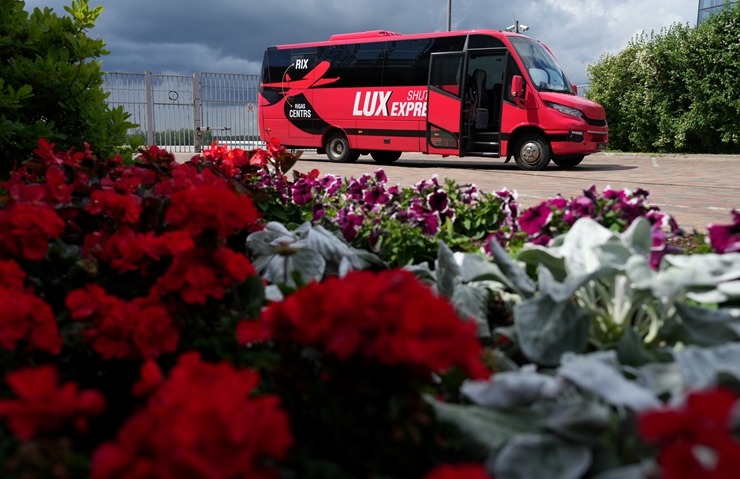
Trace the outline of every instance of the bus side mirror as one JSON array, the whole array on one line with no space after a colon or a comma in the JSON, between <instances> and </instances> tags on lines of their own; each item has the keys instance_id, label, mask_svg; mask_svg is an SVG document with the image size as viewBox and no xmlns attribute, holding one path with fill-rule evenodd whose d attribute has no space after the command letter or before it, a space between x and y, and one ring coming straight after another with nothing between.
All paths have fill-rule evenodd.
<instances>
[{"instance_id":1,"label":"bus side mirror","mask_svg":"<svg viewBox=\"0 0 740 479\"><path fill-rule=\"evenodd\" d=\"M511 95L516 98L521 98L523 95L523 78L519 75L515 75L512 77L511 90Z\"/></svg>"}]
</instances>

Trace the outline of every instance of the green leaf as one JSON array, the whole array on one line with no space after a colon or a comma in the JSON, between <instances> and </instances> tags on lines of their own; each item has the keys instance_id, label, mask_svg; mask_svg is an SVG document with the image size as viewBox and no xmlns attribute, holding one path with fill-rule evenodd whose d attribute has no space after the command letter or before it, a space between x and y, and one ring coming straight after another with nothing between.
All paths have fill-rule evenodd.
<instances>
[{"instance_id":1,"label":"green leaf","mask_svg":"<svg viewBox=\"0 0 740 479\"><path fill-rule=\"evenodd\" d=\"M635 367L644 365L655 360L654 355L649 353L642 340L632 328L628 327L623 329L622 333L617 344L616 349L620 363Z\"/></svg>"},{"instance_id":2,"label":"green leaf","mask_svg":"<svg viewBox=\"0 0 740 479\"><path fill-rule=\"evenodd\" d=\"M344 241L320 225L313 226L308 221L300 226L295 233L297 238L296 247L307 248L315 252L323 258L327 265L327 273L332 274L339 274L342 261L349 262L352 269L364 269L372 264L365 259L369 259L375 264L383 264L378 258L367 252L361 255Z\"/></svg>"},{"instance_id":3,"label":"green leaf","mask_svg":"<svg viewBox=\"0 0 740 479\"><path fill-rule=\"evenodd\" d=\"M651 288L655 296L662 299L673 299L690 292L697 292L706 293L716 289L723 283L735 282L740 276L740 252L721 255L717 254L669 255L663 259L661 270L655 275L651 284ZM727 291L735 290L732 286Z\"/></svg>"},{"instance_id":4,"label":"green leaf","mask_svg":"<svg viewBox=\"0 0 740 479\"><path fill-rule=\"evenodd\" d=\"M583 390L600 398L609 404L626 407L635 411L639 411L659 407L661 403L652 391L634 381L629 380L614 366L618 364L614 350L585 356L568 355L563 358L562 364L558 370L558 375L570 381Z\"/></svg>"},{"instance_id":5,"label":"green leaf","mask_svg":"<svg viewBox=\"0 0 740 479\"><path fill-rule=\"evenodd\" d=\"M438 244L438 253L436 265L437 279L437 289L440 294L448 298L452 298L456 288L461 283L460 274L460 268L456 261L453 253L450 249L444 242L440 241Z\"/></svg>"},{"instance_id":6,"label":"green leaf","mask_svg":"<svg viewBox=\"0 0 740 479\"><path fill-rule=\"evenodd\" d=\"M724 373L740 379L740 343L735 342L706 349L694 346L689 346L684 349L675 351L675 357L679 367L684 388L699 389L707 388L716 384L718 375Z\"/></svg>"},{"instance_id":7,"label":"green leaf","mask_svg":"<svg viewBox=\"0 0 740 479\"><path fill-rule=\"evenodd\" d=\"M683 383L679 366L676 362L671 362L659 363L653 362L640 367L637 371L640 382L653 392L657 397L675 397L680 394L683 389Z\"/></svg>"},{"instance_id":8,"label":"green leaf","mask_svg":"<svg viewBox=\"0 0 740 479\"><path fill-rule=\"evenodd\" d=\"M644 464L634 464L611 469L603 472L593 477L593 479L644 479L647 477L652 477L657 467L649 461Z\"/></svg>"},{"instance_id":9,"label":"green leaf","mask_svg":"<svg viewBox=\"0 0 740 479\"><path fill-rule=\"evenodd\" d=\"M565 279L567 274L564 258L556 253L556 251L545 247L529 245L517 253L516 259L530 265L541 265L547 268L557 280L561 281Z\"/></svg>"},{"instance_id":10,"label":"green leaf","mask_svg":"<svg viewBox=\"0 0 740 479\"><path fill-rule=\"evenodd\" d=\"M465 396L478 405L499 409L511 409L528 406L542 399L551 399L561 392L562 387L558 379L552 376L538 373L533 365L528 365L517 371L498 372L490 381L465 381L462 386L460 392Z\"/></svg>"},{"instance_id":11,"label":"green leaf","mask_svg":"<svg viewBox=\"0 0 740 479\"><path fill-rule=\"evenodd\" d=\"M542 295L525 300L514 307L515 327L517 337L521 351L531 360L542 365L557 365L562 355L567 352L584 353L588 342L589 316L585 311L571 302L555 302L548 296Z\"/></svg>"},{"instance_id":12,"label":"green leaf","mask_svg":"<svg viewBox=\"0 0 740 479\"><path fill-rule=\"evenodd\" d=\"M621 237L624 242L635 254L646 257L650 256L652 245L652 228L650 223L643 217L637 217L621 235Z\"/></svg>"},{"instance_id":13,"label":"green leaf","mask_svg":"<svg viewBox=\"0 0 740 479\"><path fill-rule=\"evenodd\" d=\"M521 434L509 440L496 457L491 468L493 473L497 477L509 479L581 479L592 463L592 453L588 447L573 444L548 434Z\"/></svg>"},{"instance_id":14,"label":"green leaf","mask_svg":"<svg viewBox=\"0 0 740 479\"><path fill-rule=\"evenodd\" d=\"M740 339L740 308L712 309L693 306L687 304L679 303L675 305L681 321L675 327L679 334L678 339L685 343L706 346L720 345Z\"/></svg>"},{"instance_id":15,"label":"green leaf","mask_svg":"<svg viewBox=\"0 0 740 479\"><path fill-rule=\"evenodd\" d=\"M534 431L537 427L537 423L543 418L542 414L530 411L498 411L477 406L451 404L439 401L427 396L426 401L431 404L440 420L454 424L464 433L486 447L490 454L494 454L508 441L519 434Z\"/></svg>"},{"instance_id":16,"label":"green leaf","mask_svg":"<svg viewBox=\"0 0 740 479\"><path fill-rule=\"evenodd\" d=\"M488 289L480 285L458 284L454 289L451 300L458 314L464 319L470 319L474 320L478 328L478 337L487 338L491 336L491 331L488 322L488 306L490 293Z\"/></svg>"},{"instance_id":17,"label":"green leaf","mask_svg":"<svg viewBox=\"0 0 740 479\"><path fill-rule=\"evenodd\" d=\"M606 406L592 402L580 401L572 404L564 404L554 410L546 419L543 424L544 428L553 433L568 440L589 446L598 441L607 430L610 424L610 411Z\"/></svg>"},{"instance_id":18,"label":"green leaf","mask_svg":"<svg viewBox=\"0 0 740 479\"><path fill-rule=\"evenodd\" d=\"M509 255L493 237L489 243L489 248L493 255L493 259L495 263L509 280L515 292L524 297L532 296L536 290L536 285L528 275L525 270L516 264L512 260Z\"/></svg>"}]
</instances>

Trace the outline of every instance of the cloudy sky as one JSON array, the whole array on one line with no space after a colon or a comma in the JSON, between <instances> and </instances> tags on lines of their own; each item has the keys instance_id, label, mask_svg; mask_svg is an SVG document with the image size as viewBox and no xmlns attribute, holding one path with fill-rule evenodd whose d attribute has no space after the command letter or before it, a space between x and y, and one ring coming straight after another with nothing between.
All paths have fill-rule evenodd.
<instances>
[{"instance_id":1,"label":"cloudy sky","mask_svg":"<svg viewBox=\"0 0 740 479\"><path fill-rule=\"evenodd\" d=\"M264 49L270 45L323 40L335 33L382 29L403 33L414 33L447 30L449 0L107 0L88 0L91 6L103 5L104 10L90 35L103 39L111 53L102 59L104 71L188 74L199 72L235 73L258 73ZM603 54L619 52L636 34L660 30L675 23L696 24L698 0L520 0L515 2L502 0L452 0L451 26L453 30L478 28L503 29L518 20L529 27L527 34L549 45L572 81L578 84L587 83L586 65L597 61ZM26 11L50 6L58 14L66 14L63 8L72 0L26 0Z\"/></svg>"}]
</instances>

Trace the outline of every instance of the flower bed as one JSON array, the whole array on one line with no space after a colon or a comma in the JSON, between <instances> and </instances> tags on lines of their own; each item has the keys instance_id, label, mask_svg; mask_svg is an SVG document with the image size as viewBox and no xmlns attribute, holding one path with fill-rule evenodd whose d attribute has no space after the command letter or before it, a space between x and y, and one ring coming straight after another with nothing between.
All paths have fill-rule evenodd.
<instances>
[{"instance_id":1,"label":"flower bed","mask_svg":"<svg viewBox=\"0 0 740 479\"><path fill-rule=\"evenodd\" d=\"M382 170L354 179L288 172L300 159L275 142L253 152L214 146L182 165L167 152L151 147L128 165L119 158L98 159L92 151L59 151L41 139L33 160L21 164L2 185L0 226L6 235L0 245L0 354L4 375L0 395L0 461L3 477L136 478L363 477L447 479L477 477L578 478L641 477L662 472L663 477L732 477L740 448L733 429L740 370L739 334L740 215L733 213L733 224L710 227L705 252L686 255L669 246L681 228L647 202L647 192L586 189L579 199L554 198L521 212L514 191L488 193L434 177L405 190L388 184Z\"/></svg>"}]
</instances>

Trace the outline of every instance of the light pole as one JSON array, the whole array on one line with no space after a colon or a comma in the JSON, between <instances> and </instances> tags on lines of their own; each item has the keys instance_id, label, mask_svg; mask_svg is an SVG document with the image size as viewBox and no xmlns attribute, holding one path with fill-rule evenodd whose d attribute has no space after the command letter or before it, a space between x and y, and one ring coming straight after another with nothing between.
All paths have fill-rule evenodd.
<instances>
[{"instance_id":1,"label":"light pole","mask_svg":"<svg viewBox=\"0 0 740 479\"><path fill-rule=\"evenodd\" d=\"M451 16L452 0L448 0L447 5L447 31L451 31Z\"/></svg>"}]
</instances>

